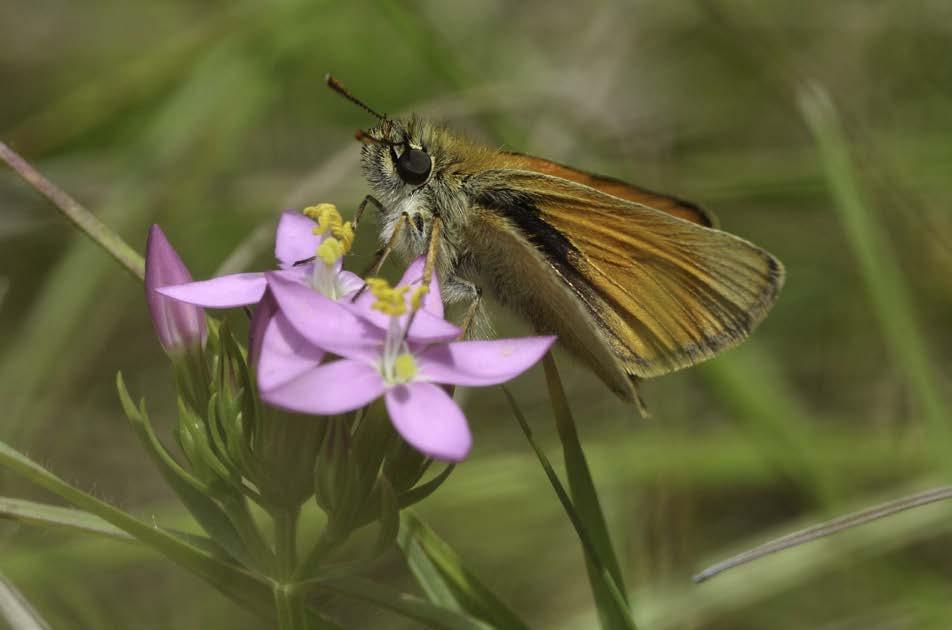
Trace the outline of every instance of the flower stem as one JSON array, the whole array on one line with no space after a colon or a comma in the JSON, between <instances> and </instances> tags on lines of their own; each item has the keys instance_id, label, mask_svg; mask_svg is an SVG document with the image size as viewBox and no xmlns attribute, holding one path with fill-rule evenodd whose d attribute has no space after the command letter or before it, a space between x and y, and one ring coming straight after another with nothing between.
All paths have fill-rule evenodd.
<instances>
[{"instance_id":1,"label":"flower stem","mask_svg":"<svg viewBox=\"0 0 952 630\"><path fill-rule=\"evenodd\" d=\"M300 595L294 592L290 585L279 583L275 583L273 587L274 600L277 613L277 627L281 630L308 630L309 626L303 599Z\"/></svg>"},{"instance_id":2,"label":"flower stem","mask_svg":"<svg viewBox=\"0 0 952 630\"><path fill-rule=\"evenodd\" d=\"M273 513L276 566L276 581L273 587L273 594L277 613L278 629L283 630L307 630L309 625L303 596L295 590L292 580L297 564L297 528L300 512L300 508L276 509Z\"/></svg>"},{"instance_id":3,"label":"flower stem","mask_svg":"<svg viewBox=\"0 0 952 630\"><path fill-rule=\"evenodd\" d=\"M280 509L274 512L275 542L275 550L277 561L277 579L284 581L289 580L294 573L297 563L297 554L296 550L297 540L297 523L300 509Z\"/></svg>"},{"instance_id":4,"label":"flower stem","mask_svg":"<svg viewBox=\"0 0 952 630\"><path fill-rule=\"evenodd\" d=\"M144 261L142 256L88 210L64 191L45 177L5 143L0 142L0 159L13 169L16 173L57 207L61 213L96 243L116 259L119 263L140 280L144 279Z\"/></svg>"}]
</instances>

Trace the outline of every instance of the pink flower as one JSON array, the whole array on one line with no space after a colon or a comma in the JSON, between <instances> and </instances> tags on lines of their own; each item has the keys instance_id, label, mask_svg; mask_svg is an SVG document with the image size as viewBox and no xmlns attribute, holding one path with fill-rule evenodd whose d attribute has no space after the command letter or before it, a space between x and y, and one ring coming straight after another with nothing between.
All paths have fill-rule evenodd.
<instances>
[{"instance_id":1,"label":"pink flower","mask_svg":"<svg viewBox=\"0 0 952 630\"><path fill-rule=\"evenodd\" d=\"M342 263L340 259L328 267L319 260L298 265L301 261L312 260L324 237L313 232L317 225L313 220L297 212L285 211L281 216L277 229L275 244L275 254L281 270L277 273L283 277L313 288L335 299L358 290L364 284L355 274L342 270ZM229 308L256 304L261 300L267 287L267 280L264 272L251 272L226 275L203 281L180 283L176 286L166 286L160 290L162 294L180 301L209 308Z\"/></svg>"},{"instance_id":2,"label":"pink flower","mask_svg":"<svg viewBox=\"0 0 952 630\"><path fill-rule=\"evenodd\" d=\"M146 249L144 282L146 298L155 330L164 349L171 354L179 354L203 347L207 336L207 331L204 312L201 308L162 296L162 287L190 282L192 277L187 268L158 226L154 225L150 228Z\"/></svg>"},{"instance_id":3,"label":"pink flower","mask_svg":"<svg viewBox=\"0 0 952 630\"><path fill-rule=\"evenodd\" d=\"M293 412L331 415L359 409L383 395L393 426L408 443L428 456L459 462L469 453L472 438L462 411L439 384L470 386L494 385L513 379L539 360L554 342L554 336L486 341L454 341L461 331L433 313L442 311L435 282L416 308L406 308L406 300L414 302L409 289L378 287L372 293L377 308L384 302L393 308L383 327L380 310L369 310L371 300L359 299L352 308L335 303L293 281L272 273L267 280L277 308L291 327L281 332L283 342L289 342L292 334L306 339L309 347L321 348L342 358L324 364L313 360L307 369L301 369L305 362L297 352L273 352L268 344L262 344L259 361L275 366L290 365L285 373L295 372L298 376L261 391L262 401ZM419 260L404 276L404 282L418 276L422 267Z\"/></svg>"}]
</instances>

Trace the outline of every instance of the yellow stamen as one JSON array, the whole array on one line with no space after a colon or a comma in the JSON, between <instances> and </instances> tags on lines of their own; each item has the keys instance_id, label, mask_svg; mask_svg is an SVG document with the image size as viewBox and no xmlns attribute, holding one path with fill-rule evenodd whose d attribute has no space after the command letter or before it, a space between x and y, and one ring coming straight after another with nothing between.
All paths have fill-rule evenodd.
<instances>
[{"instance_id":1,"label":"yellow stamen","mask_svg":"<svg viewBox=\"0 0 952 630\"><path fill-rule=\"evenodd\" d=\"M416 311L422 307L423 300L429 292L429 287L422 285L415 289L411 295L411 310Z\"/></svg>"},{"instance_id":2,"label":"yellow stamen","mask_svg":"<svg viewBox=\"0 0 952 630\"><path fill-rule=\"evenodd\" d=\"M316 250L316 255L328 266L332 265L340 259L345 253L343 245L334 237L327 237Z\"/></svg>"},{"instance_id":3,"label":"yellow stamen","mask_svg":"<svg viewBox=\"0 0 952 630\"><path fill-rule=\"evenodd\" d=\"M344 253L348 252L351 248L355 236L352 223L348 221L339 226L332 226L331 231L332 235L341 242Z\"/></svg>"},{"instance_id":4,"label":"yellow stamen","mask_svg":"<svg viewBox=\"0 0 952 630\"><path fill-rule=\"evenodd\" d=\"M366 283L370 291L377 299L372 308L391 316L399 316L406 313L406 306L404 296L409 287L403 286L392 288L386 280L381 278L367 278Z\"/></svg>"},{"instance_id":5,"label":"yellow stamen","mask_svg":"<svg viewBox=\"0 0 952 630\"><path fill-rule=\"evenodd\" d=\"M409 353L404 353L397 356L394 361L394 375L397 381L401 383L406 383L412 381L417 372L417 366L414 357Z\"/></svg>"}]
</instances>

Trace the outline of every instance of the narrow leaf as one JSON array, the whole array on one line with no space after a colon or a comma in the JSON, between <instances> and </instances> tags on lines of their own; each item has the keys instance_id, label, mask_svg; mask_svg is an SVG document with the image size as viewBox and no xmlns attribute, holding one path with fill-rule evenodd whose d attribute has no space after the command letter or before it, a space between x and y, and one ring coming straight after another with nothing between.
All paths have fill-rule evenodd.
<instances>
[{"instance_id":1,"label":"narrow leaf","mask_svg":"<svg viewBox=\"0 0 952 630\"><path fill-rule=\"evenodd\" d=\"M466 568L454 550L412 512L407 511L402 514L401 529L398 542L413 573L429 596L434 591L439 599L430 599L441 603L447 599L470 614L499 628L514 629L527 629L528 625L487 587Z\"/></svg>"},{"instance_id":2,"label":"narrow leaf","mask_svg":"<svg viewBox=\"0 0 952 630\"><path fill-rule=\"evenodd\" d=\"M530 428L515 400L507 388L502 387L514 414L530 445L534 450L541 465L579 537L588 564L595 565L588 571L601 622L606 628L632 630L636 627L625 600L609 572L602 563L592 540L563 485L547 457L534 439Z\"/></svg>"},{"instance_id":3,"label":"narrow leaf","mask_svg":"<svg viewBox=\"0 0 952 630\"><path fill-rule=\"evenodd\" d=\"M179 465L156 436L143 404L138 408L133 404L120 371L117 375L117 388L122 406L137 435L162 476L203 529L233 558L246 566L254 566L236 529L223 510L206 494L207 488Z\"/></svg>"},{"instance_id":4,"label":"narrow leaf","mask_svg":"<svg viewBox=\"0 0 952 630\"><path fill-rule=\"evenodd\" d=\"M621 593L625 595L625 586L619 563L613 549L607 525L582 447L580 443L574 421L552 353L548 352L544 357L543 364L551 402L562 447L572 501L602 563L610 573Z\"/></svg>"},{"instance_id":5,"label":"narrow leaf","mask_svg":"<svg viewBox=\"0 0 952 630\"><path fill-rule=\"evenodd\" d=\"M0 572L0 619L5 620L11 630L49 630L50 627L25 598L4 575Z\"/></svg>"},{"instance_id":6,"label":"narrow leaf","mask_svg":"<svg viewBox=\"0 0 952 630\"><path fill-rule=\"evenodd\" d=\"M412 595L393 590L377 583L357 577L349 577L316 582L317 587L349 599L354 599L372 604L423 624L428 628L436 630L492 630L492 626L488 626L482 622L455 611L445 609Z\"/></svg>"},{"instance_id":7,"label":"narrow leaf","mask_svg":"<svg viewBox=\"0 0 952 630\"><path fill-rule=\"evenodd\" d=\"M131 515L72 486L6 444L0 440L0 465L18 474L61 497L70 503L100 517L204 579L245 608L268 620L274 619L274 608L269 587L255 576L235 565L223 562L196 546L180 539L168 532L141 521Z\"/></svg>"}]
</instances>

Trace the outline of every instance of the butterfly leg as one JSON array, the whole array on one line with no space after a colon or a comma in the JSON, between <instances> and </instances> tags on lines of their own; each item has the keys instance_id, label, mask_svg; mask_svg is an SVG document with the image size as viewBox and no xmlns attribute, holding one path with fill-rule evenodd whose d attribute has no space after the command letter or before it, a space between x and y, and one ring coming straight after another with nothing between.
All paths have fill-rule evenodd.
<instances>
[{"instance_id":1,"label":"butterfly leg","mask_svg":"<svg viewBox=\"0 0 952 630\"><path fill-rule=\"evenodd\" d=\"M386 209L381 202L371 195L366 195L359 205L355 213L352 221L353 229L356 231L363 213L368 203L373 205L377 211L378 215L382 215L386 214Z\"/></svg>"},{"instance_id":2,"label":"butterfly leg","mask_svg":"<svg viewBox=\"0 0 952 630\"><path fill-rule=\"evenodd\" d=\"M362 275L362 277L373 276L377 274L380 270L392 251L402 230L409 220L409 216L404 212L397 222L392 233L385 246L377 251L375 255L375 259ZM367 288L366 282L354 295L351 299L352 302L356 301Z\"/></svg>"}]
</instances>

